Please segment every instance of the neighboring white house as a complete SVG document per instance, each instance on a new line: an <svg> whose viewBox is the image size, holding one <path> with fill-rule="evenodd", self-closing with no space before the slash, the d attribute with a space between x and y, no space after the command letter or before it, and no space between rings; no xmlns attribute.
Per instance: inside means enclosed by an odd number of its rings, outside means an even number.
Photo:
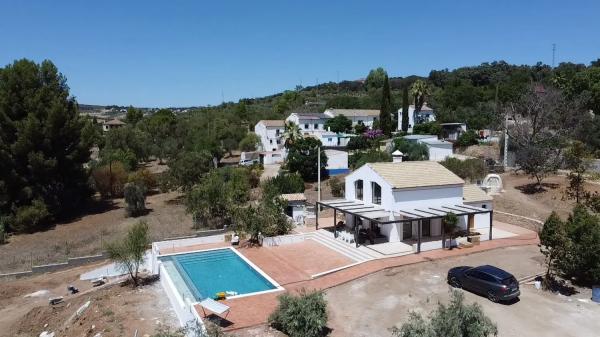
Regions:
<svg viewBox="0 0 600 337"><path fill-rule="evenodd" d="M358 124L362 124L370 128L373 126L374 121L379 118L380 110L368 109L338 109L330 108L326 110L325 109L324 114L332 118L341 115L343 115L352 121L352 127Z"/></svg>
<svg viewBox="0 0 600 337"><path fill-rule="evenodd" d="M431 122L436 120L435 111L425 103L419 112L415 112L415 105L410 105L408 111L409 122L408 125L408 132L412 132L413 128L415 125L427 122ZM401 118L403 111L402 107L398 111L398 130L402 130L402 118Z"/></svg>
<svg viewBox="0 0 600 337"><path fill-rule="evenodd" d="M114 129L120 128L126 125L126 123L116 118L111 120L106 121L102 124L102 128L104 132L107 132Z"/></svg>
<svg viewBox="0 0 600 337"><path fill-rule="evenodd" d="M284 120L287 122L292 122L298 126L301 132L305 136L314 136L318 139L320 139L322 134L326 132L325 124L327 120L331 118L331 117L322 113L292 113Z"/></svg>
<svg viewBox="0 0 600 337"><path fill-rule="evenodd" d="M284 161L286 154L284 147L283 132L284 134L285 125L283 120L260 120L255 126L254 131L260 138L259 152L260 156L260 162L264 164L269 164L280 163Z"/></svg>
<svg viewBox="0 0 600 337"><path fill-rule="evenodd" d="M330 176L347 173L349 171L348 164L348 152L344 151L329 149L324 150L327 157L327 164L326 169Z"/></svg>
<svg viewBox="0 0 600 337"><path fill-rule="evenodd" d="M405 139L411 142L415 142L424 144L427 146L429 159L431 161L442 161L449 157L453 155L453 144L450 142L438 139L437 135L408 135L403 137Z"/></svg>
<svg viewBox="0 0 600 337"><path fill-rule="evenodd" d="M283 141L282 137L284 132L285 126L283 120L261 120L254 126L254 132L259 136L261 143L258 150L263 151L275 151L279 150L283 148Z"/></svg>
<svg viewBox="0 0 600 337"><path fill-rule="evenodd" d="M338 212L344 213L346 227L355 233L357 240L359 231L375 232L385 238L386 242L400 242L412 245L416 251L441 248L442 218L450 212L458 216L458 229L481 233L481 240L491 239L492 201L490 197L476 187L467 184L460 178L437 162L429 161L414 161L394 163L367 163L345 177L345 199L330 200L318 202L322 206L332 208Z"/></svg>
<svg viewBox="0 0 600 337"><path fill-rule="evenodd" d="M465 123L441 123L440 126L442 129L443 139L446 140L457 141L460 136L463 133L467 131L467 127Z"/></svg>
<svg viewBox="0 0 600 337"><path fill-rule="evenodd" d="M323 146L330 147L345 147L348 143L350 139L353 135L342 133L338 133L327 131L320 134L320 140Z"/></svg>
<svg viewBox="0 0 600 337"><path fill-rule="evenodd" d="M279 197L288 203L285 210L285 214L291 218L294 223L299 224L304 224L305 217L306 211L306 196L302 193L295 193L291 194L283 194Z"/></svg>

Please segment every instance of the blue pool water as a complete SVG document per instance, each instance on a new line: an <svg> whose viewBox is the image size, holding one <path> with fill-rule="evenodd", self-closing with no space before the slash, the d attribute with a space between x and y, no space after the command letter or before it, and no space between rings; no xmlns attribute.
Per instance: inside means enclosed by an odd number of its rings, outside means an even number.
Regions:
<svg viewBox="0 0 600 337"><path fill-rule="evenodd" d="M208 297L214 298L217 292L234 291L239 295L275 289L277 288L268 280L233 251L230 249L220 249L215 250L168 256L160 259L165 263L171 262L197 301Z"/></svg>

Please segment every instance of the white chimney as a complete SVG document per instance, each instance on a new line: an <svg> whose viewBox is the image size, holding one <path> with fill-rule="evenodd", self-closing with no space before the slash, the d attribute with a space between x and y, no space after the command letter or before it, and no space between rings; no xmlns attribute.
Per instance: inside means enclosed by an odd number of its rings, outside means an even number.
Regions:
<svg viewBox="0 0 600 337"><path fill-rule="evenodd" d="M393 164L394 163L398 163L402 162L403 158L403 153L401 151L397 150L392 153Z"/></svg>

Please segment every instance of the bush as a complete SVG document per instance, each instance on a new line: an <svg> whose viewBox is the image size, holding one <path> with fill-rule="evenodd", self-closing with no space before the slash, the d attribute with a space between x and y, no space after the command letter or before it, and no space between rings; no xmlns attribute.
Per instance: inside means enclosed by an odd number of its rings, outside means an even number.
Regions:
<svg viewBox="0 0 600 337"><path fill-rule="evenodd" d="M462 147L465 147L478 144L478 136L476 132L472 130L468 130L460 135L457 140L457 144Z"/></svg>
<svg viewBox="0 0 600 337"><path fill-rule="evenodd" d="M129 149L124 150L122 149L118 149L114 150L103 150L100 155L102 164L108 164L110 161L115 162L120 162L123 166L126 171L129 172L135 169L138 163L138 159L135 154Z"/></svg>
<svg viewBox="0 0 600 337"><path fill-rule="evenodd" d="M128 175L128 183L133 183L144 188L145 192L152 190L157 187L157 182L155 176L149 170L145 169L140 169Z"/></svg>
<svg viewBox="0 0 600 337"><path fill-rule="evenodd" d="M344 196L345 188L345 184L337 177L331 177L328 182L329 186L330 186L331 192L334 197L342 197Z"/></svg>
<svg viewBox="0 0 600 337"><path fill-rule="evenodd" d="M403 324L400 328L393 328L392 331L393 336L404 337L480 337L497 336L498 331L497 327L484 313L481 307L476 303L469 305L464 305L464 294L459 291L452 291L450 304L448 306L439 303L427 322L420 314L414 312L410 312L408 322Z"/></svg>
<svg viewBox="0 0 600 337"><path fill-rule="evenodd" d="M278 306L269 318L269 323L276 329L281 331L291 337L315 337L324 335L328 318L327 313L327 305L323 293L319 291L309 292L302 290L299 295L283 294L278 297L279 302Z"/></svg>
<svg viewBox="0 0 600 337"><path fill-rule="evenodd" d="M380 151L375 149L372 149L365 152L358 152L350 155L349 160L349 164L350 168L355 169L367 163L382 162L392 162L392 157L389 153Z"/></svg>
<svg viewBox="0 0 600 337"><path fill-rule="evenodd" d="M19 207L15 214L11 229L17 232L26 232L33 231L42 227L50 218L50 214L45 203L39 199L35 199L31 205Z"/></svg>
<svg viewBox="0 0 600 337"><path fill-rule="evenodd" d="M263 193L270 195L274 195L294 193L303 193L305 189L304 181L301 176L297 173L281 173L275 177L267 179L263 184Z"/></svg>
<svg viewBox="0 0 600 337"><path fill-rule="evenodd" d="M440 135L442 130L441 131L441 127L438 122L432 121L434 122L430 122L418 124L413 127L413 134L438 135Z"/></svg>
<svg viewBox="0 0 600 337"><path fill-rule="evenodd" d="M124 188L124 196L126 204L127 204L126 209L127 214L131 217L135 217L143 214L146 209L145 206L145 189L144 187L134 183L127 183Z"/></svg>
<svg viewBox="0 0 600 337"><path fill-rule="evenodd" d="M359 123L354 126L354 132L359 135L362 134L367 131L368 127L363 124Z"/></svg>
<svg viewBox="0 0 600 337"><path fill-rule="evenodd" d="M98 167L92 170L92 176L95 188L104 198L109 197L119 197L123 195L123 188L128 178L126 170L121 162L116 161L111 164L109 164Z"/></svg>
<svg viewBox="0 0 600 337"><path fill-rule="evenodd" d="M260 145L260 140L259 136L252 132L248 132L244 138L239 142L239 147L241 151L249 152L258 150L257 149L259 143Z"/></svg>
<svg viewBox="0 0 600 337"><path fill-rule="evenodd" d="M470 159L462 160L455 158L448 158L443 161L439 162L446 168L463 179L474 182L483 178L486 174L486 169L484 161L481 159Z"/></svg>
<svg viewBox="0 0 600 337"><path fill-rule="evenodd" d="M367 149L371 146L370 145L368 141L364 136L360 135L359 136L351 137L348 142L346 146L348 150L362 150Z"/></svg>
<svg viewBox="0 0 600 337"><path fill-rule="evenodd" d="M411 142L401 137L394 139L394 149L401 151L404 155L404 160L409 161L419 161L428 160L429 156L429 151L427 145L421 143Z"/></svg>

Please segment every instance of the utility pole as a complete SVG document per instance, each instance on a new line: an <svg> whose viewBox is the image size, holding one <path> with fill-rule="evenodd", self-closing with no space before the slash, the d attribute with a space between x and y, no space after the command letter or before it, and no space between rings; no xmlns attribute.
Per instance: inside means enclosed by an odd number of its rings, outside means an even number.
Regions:
<svg viewBox="0 0 600 337"><path fill-rule="evenodd" d="M556 45L554 42L552 45L552 65L553 69L555 65L555 59Z"/></svg>
<svg viewBox="0 0 600 337"><path fill-rule="evenodd" d="M508 138L509 138L507 130L508 128L508 113L505 117L505 123L504 142L504 149L503 166L505 171L507 170L508 164Z"/></svg>
<svg viewBox="0 0 600 337"><path fill-rule="evenodd" d="M317 167L318 183L317 189L318 189L317 201L320 202L321 200L321 174L320 169L321 163L320 146L317 147L318 155L318 163ZM316 211L318 212L318 208Z"/></svg>

